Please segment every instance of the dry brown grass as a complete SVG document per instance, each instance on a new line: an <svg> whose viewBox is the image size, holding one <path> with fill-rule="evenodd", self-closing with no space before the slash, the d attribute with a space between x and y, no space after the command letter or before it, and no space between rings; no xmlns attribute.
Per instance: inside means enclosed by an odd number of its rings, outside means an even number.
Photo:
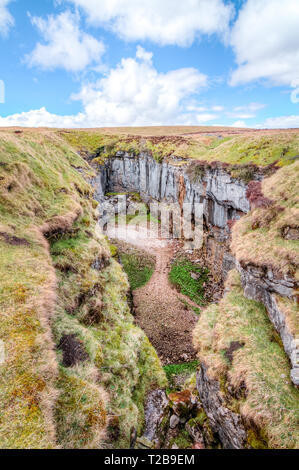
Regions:
<svg viewBox="0 0 299 470"><path fill-rule="evenodd" d="M80 193L90 191L82 177L72 169L71 164L75 163L79 166L86 166L85 162L66 149L64 143L50 133L43 135L27 132L21 135L1 130L0 135L0 208L1 219L0 256L0 303L1 319L0 338L4 341L6 357L5 363L0 367L1 393L0 416L1 424L0 428L1 448L52 448L57 446L57 424L54 415L55 404L59 393L56 381L59 375L51 324L55 317L57 305L57 280L49 249L49 244L44 235L63 233L70 230L76 220L82 215L85 202L83 198L80 205ZM66 417L69 412L65 409Z"/></svg>
<svg viewBox="0 0 299 470"><path fill-rule="evenodd" d="M104 237L96 233L95 226L97 218L92 187L84 180L94 176L94 171L56 132L48 130L23 130L19 132L1 129L0 136L0 337L5 342L6 362L0 369L0 446L4 448L98 448L102 446L108 419L108 412L119 417L119 446L128 447L131 427L136 427L140 432L143 423L145 394L152 387L165 384L165 375L156 354L141 330L134 325L127 301L128 282L120 266L111 257L108 244ZM74 335L85 350L84 362L65 368L61 351L55 349L63 335Z"/></svg>
<svg viewBox="0 0 299 470"><path fill-rule="evenodd" d="M259 429L268 442L268 446L272 448L299 448L298 422L299 414L299 392L292 384L289 377L290 368L288 360L281 346L276 340L276 333L269 320L265 309L261 304L249 300L244 297L238 273L232 270L226 285L228 290L225 296L218 305L211 305L202 313L194 333L194 344L198 351L199 359L208 366L208 376L220 381L220 392L226 406L241 415L248 430ZM231 363L227 360L225 353L233 342L238 342L245 345L234 352ZM245 385L245 394L240 396L239 392ZM249 441L250 445L259 445Z"/></svg>
<svg viewBox="0 0 299 470"><path fill-rule="evenodd" d="M298 280L299 276L298 272L299 258L298 240L286 240L283 235L285 227L298 227L299 213L299 200L298 193L299 185L298 181L299 171L299 161L289 166L282 168L269 178L265 179L262 184L263 194L273 202L270 206L263 208L256 208L234 225L232 237L232 243L231 248L238 261L243 264L252 264L260 266L266 266L270 268L279 275L287 274Z"/></svg>

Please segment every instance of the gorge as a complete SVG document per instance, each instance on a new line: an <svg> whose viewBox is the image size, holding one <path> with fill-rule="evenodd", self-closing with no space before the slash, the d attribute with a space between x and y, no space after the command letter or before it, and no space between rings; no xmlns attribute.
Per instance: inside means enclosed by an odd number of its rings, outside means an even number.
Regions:
<svg viewBox="0 0 299 470"><path fill-rule="evenodd" d="M299 371L298 353L297 292L298 242L296 180L299 164L291 153L289 163L280 167L274 159L263 165L229 163L225 157L207 158L214 148L227 152L227 138L212 138L204 157L193 159L173 151L156 159L155 151L132 147L132 141L84 131L5 131L1 132L1 196L3 201L0 242L4 247L1 261L10 298L3 297L3 311L23 313L16 317L21 328L16 333L11 323L4 323L3 335L9 360L0 370L7 378L7 399L2 405L11 428L5 446L85 448L187 448L292 448L298 444L297 424ZM194 225L198 219L197 204L203 209L203 246L199 249L187 250L196 277L196 267L208 268L212 282L220 286L220 295L200 308L199 315L194 313L193 339L194 351L198 358L196 369L178 389L171 389L162 365L167 365L158 348L154 349L130 305L128 280L108 239L96 226L105 224L115 209L115 198L131 195L147 207L154 202L182 208L186 203L191 209L191 219ZM21 371L17 389L12 370L23 371L23 360L30 364L25 378ZM253 136L261 140L261 153L277 137ZM250 152L253 145L251 136L229 136L233 143L244 138ZM166 284L173 255L172 250L162 269ZM12 281L11 259L19 263L19 277ZM189 304L179 312L183 319L193 304ZM12 353L17 335L20 354ZM20 434L18 422L27 422ZM29 316L33 321L30 331L27 324ZM173 290L186 303L185 296ZM38 344L33 352L29 345ZM189 140L179 137L184 145ZM27 282L22 276L25 268ZM93 145L85 145L88 138Z"/></svg>

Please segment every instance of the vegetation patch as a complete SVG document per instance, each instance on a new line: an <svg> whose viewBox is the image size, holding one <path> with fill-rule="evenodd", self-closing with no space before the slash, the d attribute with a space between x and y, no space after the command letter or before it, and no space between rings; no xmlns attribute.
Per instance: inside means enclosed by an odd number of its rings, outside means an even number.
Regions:
<svg viewBox="0 0 299 470"><path fill-rule="evenodd" d="M239 274L235 270L230 273L226 284L227 292L225 296L218 305L211 305L202 312L194 333L194 344L199 354L199 360L207 366L207 374L213 379L219 381L222 396L227 407L241 415L247 429L253 431L249 435L250 440L248 444L256 448L261 440L268 443L268 448L297 448L299 444L299 438L297 426L299 415L299 393L290 380L290 364L280 343L273 341L275 331L270 321L263 305L245 298L241 286ZM227 358L227 351L231 352ZM240 393L243 389L247 393Z"/></svg>
<svg viewBox="0 0 299 470"><path fill-rule="evenodd" d="M225 128L191 127L162 127L158 128L122 128L90 130L56 131L75 149L83 154L96 155L94 163L102 164L108 158L115 155L119 151L125 151L137 156L143 151L149 152L159 162L166 158L175 160L178 156L183 162L186 158L204 161L208 163L219 162L244 167L236 177L247 181L250 176L249 166L266 167L274 164L279 167L292 164L298 155L299 145L298 133L290 130L282 131L256 131L234 130Z"/></svg>
<svg viewBox="0 0 299 470"><path fill-rule="evenodd" d="M135 248L130 245L120 241L116 241L116 246L117 244L120 259L123 267L128 277L129 283L132 291L133 291L145 285L150 279L154 271L156 262L155 256L152 256L147 252Z"/></svg>
<svg viewBox="0 0 299 470"><path fill-rule="evenodd" d="M298 280L299 276L298 271L299 259L298 240L284 238L284 228L296 226L295 222L299 216L298 186L299 164L298 161L281 169L261 183L251 184L249 195L253 205L253 210L234 224L231 248L238 261L244 265L251 264L266 267L281 274L286 274Z"/></svg>
<svg viewBox="0 0 299 470"><path fill-rule="evenodd" d="M120 265L112 258L108 243L104 236L96 232L97 216L93 199L93 189L86 181L94 176L94 170L74 151L77 144L94 152L101 143L96 135L92 141L84 142L79 134L68 134L68 138L76 137L72 146L61 132L24 130L20 135L3 129L0 133L0 306L1 318L0 339L4 342L5 361L0 370L0 448L100 448L104 445L128 448L130 440L130 429L134 427L141 431L144 418L144 402L147 391L154 387L166 386L166 378L157 355L145 335L134 323L127 302L128 281ZM108 415L118 417L118 441L105 443Z"/></svg>
<svg viewBox="0 0 299 470"><path fill-rule="evenodd" d="M169 384L169 391L179 390L186 381L196 372L199 365L199 363L196 359L195 361L188 362L177 364L173 364L165 365L163 368L166 374Z"/></svg>
<svg viewBox="0 0 299 470"><path fill-rule="evenodd" d="M187 259L183 258L178 258L173 264L170 271L169 275L169 279L172 284L183 294L189 297L193 301L199 305L205 305L205 293L204 291L205 283L208 282L208 275L209 271L207 268L203 268L196 265Z"/></svg>

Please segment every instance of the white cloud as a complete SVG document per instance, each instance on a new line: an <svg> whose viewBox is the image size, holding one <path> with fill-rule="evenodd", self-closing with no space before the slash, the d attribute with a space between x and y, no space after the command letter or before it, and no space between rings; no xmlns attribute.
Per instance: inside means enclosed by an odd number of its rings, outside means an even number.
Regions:
<svg viewBox="0 0 299 470"><path fill-rule="evenodd" d="M181 46L189 45L198 37L203 34L211 35L215 33L224 39L227 35L229 30L229 23L234 11L232 5L227 3L223 0L171 0L101 0L68 0L85 11L88 17L89 22L95 25L103 26L111 30L124 40L133 41L150 40L161 45L173 44Z"/></svg>
<svg viewBox="0 0 299 470"><path fill-rule="evenodd" d="M244 121L240 120L239 120L235 122L231 125L230 126L230 127L239 128L246 128L248 127L246 123Z"/></svg>
<svg viewBox="0 0 299 470"><path fill-rule="evenodd" d="M246 119L250 119L256 117L256 112L266 107L265 106L264 104L254 102L247 105L238 106L233 108L233 111L229 112L226 113L227 117L228 117L241 120Z"/></svg>
<svg viewBox="0 0 299 470"><path fill-rule="evenodd" d="M14 24L14 20L7 7L11 0L0 0L0 34L5 35L7 34L10 27Z"/></svg>
<svg viewBox="0 0 299 470"><path fill-rule="evenodd" d="M265 122L255 127L264 128L299 128L299 115L291 115L289 116L271 117L265 120Z"/></svg>
<svg viewBox="0 0 299 470"><path fill-rule="evenodd" d="M231 44L235 51L238 67L231 76L231 85L238 85L261 79L265 79L276 85L286 85L290 86L293 81L299 79L299 0L247 0L240 12L231 34Z"/></svg>
<svg viewBox="0 0 299 470"><path fill-rule="evenodd" d="M216 105L211 107L212 111L219 112L220 112L224 110L224 107L222 106Z"/></svg>
<svg viewBox="0 0 299 470"><path fill-rule="evenodd" d="M197 124L201 125L205 123L216 119L219 117L218 115L206 113L207 114L199 114L195 115L196 122L195 123L193 118L189 121L191 126L192 124Z"/></svg>
<svg viewBox="0 0 299 470"><path fill-rule="evenodd" d="M14 125L27 126L82 127L135 125L154 125L198 123L206 122L215 118L214 114L199 114L198 109L188 110L188 101L207 85L207 77L194 68L184 68L163 73L159 73L153 66L151 53L138 46L136 57L123 59L117 67L111 70L102 78L95 83L85 84L79 93L71 97L82 102L84 111L75 116L59 116L48 113L45 108L11 116L4 118L0 118L0 126L10 126Z"/></svg>
<svg viewBox="0 0 299 470"><path fill-rule="evenodd" d="M68 71L77 72L86 68L89 64L94 63L98 64L105 50L104 45L101 41L96 40L93 36L85 33L80 30L80 20L78 15L72 14L68 10L55 17L51 15L46 19L38 17L31 17L32 25L35 25L43 37L45 44L38 43L32 53L25 58L30 66L37 66L46 69L63 68Z"/></svg>
<svg viewBox="0 0 299 470"><path fill-rule="evenodd" d="M299 103L299 78L298 78L291 83L291 87L295 89L291 92L291 100L295 105L295 103Z"/></svg>
<svg viewBox="0 0 299 470"><path fill-rule="evenodd" d="M49 113L44 106L41 109L24 112L17 114L11 115L7 117L0 117L0 127L18 126L25 127L81 127L84 121L85 116L81 113L71 116L61 116Z"/></svg>
<svg viewBox="0 0 299 470"><path fill-rule="evenodd" d="M247 110L253 112L257 111L264 108L265 106L264 104L260 103L252 102L254 103L247 104L249 105L245 105L239 106L234 108L234 111L242 111Z"/></svg>

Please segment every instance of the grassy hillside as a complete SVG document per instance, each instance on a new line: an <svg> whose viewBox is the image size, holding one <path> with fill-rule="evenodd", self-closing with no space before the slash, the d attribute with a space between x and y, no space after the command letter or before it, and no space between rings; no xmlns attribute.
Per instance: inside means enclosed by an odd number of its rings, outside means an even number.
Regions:
<svg viewBox="0 0 299 470"><path fill-rule="evenodd" d="M0 447L5 448L96 448L105 445L105 436L113 437L116 446L128 447L131 427L141 428L143 423L143 403L146 391L151 387L165 384L166 379L156 354L141 330L133 325L126 298L129 282L120 267L111 257L108 243L95 229L97 219L92 189L85 179L94 175L87 163L55 132L0 130L0 338L5 344L5 361L0 367Z"/></svg>
<svg viewBox="0 0 299 470"><path fill-rule="evenodd" d="M298 422L299 416L299 392L291 383L289 376L289 363L274 329L268 318L265 308L257 302L248 300L244 297L238 273L232 270L226 285L227 293L218 305L211 305L201 314L200 319L194 332L194 343L199 353L199 359L206 364L208 376L220 382L220 392L226 406L233 411L241 414L244 423L248 430L248 445L254 448L298 448L299 444ZM238 344L234 351L233 344Z"/></svg>
<svg viewBox="0 0 299 470"><path fill-rule="evenodd" d="M99 163L121 149L137 154L142 150L150 151L157 160L172 156L190 157L199 161L228 163L238 176L251 165L266 167L273 164L283 167L261 183L256 181L249 185L249 196L253 210L234 225L232 249L239 263L270 267L274 272L298 278L298 213L299 133L295 131L270 131L256 132L216 128L167 128L145 129L64 130L0 130L0 336L5 351L5 361L0 366L0 448L79 448L128 447L132 428L141 433L144 418L143 405L147 390L167 385L166 377L156 354L143 332L135 326L127 304L128 278L112 256L108 242L96 229L97 213L92 188L87 181L95 174L88 162L95 158ZM289 381L289 363L263 306L244 298L237 273L231 273L227 286L229 291L220 303L211 305L201 315L193 337L200 359L207 364L209 375L218 379L228 407L241 414L250 431L248 444L253 447L298 447L299 440L295 425L298 415L298 392ZM291 332L298 333L298 310L290 300L277 298L280 307L285 313ZM243 345L231 356L226 354L234 341ZM243 389L247 390L243 395L231 394L231 390Z"/></svg>
<svg viewBox="0 0 299 470"><path fill-rule="evenodd" d="M223 128L201 128L176 127L172 128L127 128L57 131L70 145L84 154L98 152L100 158L104 159L120 150L124 150L137 154L141 151L150 151L157 160L172 156L212 162L218 161L231 165L254 165L262 167L274 164L281 166L291 164L299 155L299 134L298 130L276 131L259 131Z"/></svg>
<svg viewBox="0 0 299 470"><path fill-rule="evenodd" d="M265 179L262 184L256 183L250 185L248 195L252 205L252 211L238 222L234 227L233 232L232 251L241 264L251 264L268 267L278 274L287 274L299 280L298 266L299 262L298 240L288 235L290 229L296 230L298 226L299 210L299 160L290 166L282 168L269 178Z"/></svg>

